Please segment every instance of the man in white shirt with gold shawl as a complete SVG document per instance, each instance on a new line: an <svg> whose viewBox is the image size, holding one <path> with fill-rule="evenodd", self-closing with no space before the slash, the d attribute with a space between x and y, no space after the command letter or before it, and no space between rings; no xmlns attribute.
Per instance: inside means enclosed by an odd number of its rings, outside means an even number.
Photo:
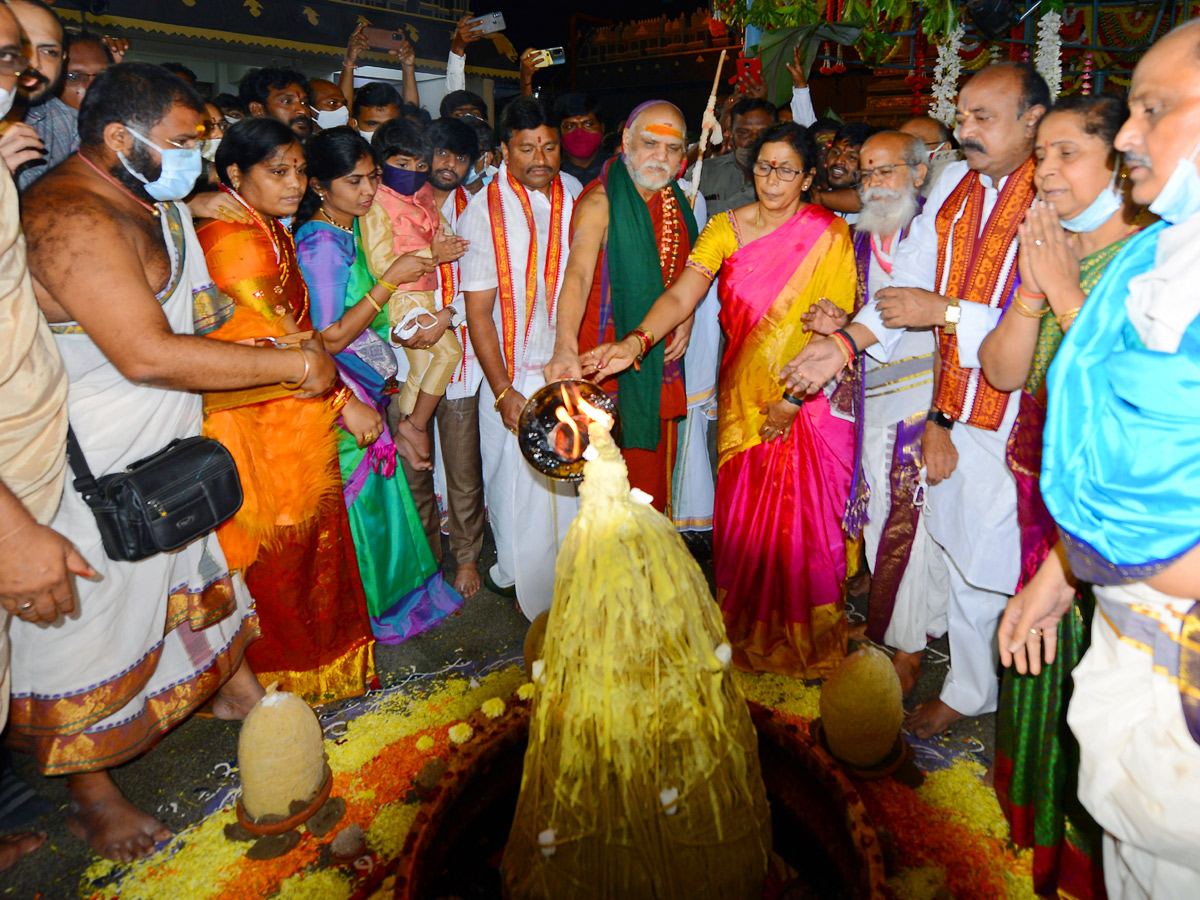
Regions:
<svg viewBox="0 0 1200 900"><path fill-rule="evenodd" d="M488 188L476 195L459 221L458 234L471 242L468 252L460 261L461 285L466 301L468 331L484 377L478 402L485 496L497 548L497 561L483 580L490 590L516 596L521 610L531 620L551 606L557 550L579 506L574 486L552 480L534 470L522 457L516 435L519 417L528 398L544 384L543 369L553 356L556 325L556 303L567 263L569 230L575 200L559 174L560 140L556 119L540 100L523 96L510 104L503 114L501 130L503 166Z"/></svg>

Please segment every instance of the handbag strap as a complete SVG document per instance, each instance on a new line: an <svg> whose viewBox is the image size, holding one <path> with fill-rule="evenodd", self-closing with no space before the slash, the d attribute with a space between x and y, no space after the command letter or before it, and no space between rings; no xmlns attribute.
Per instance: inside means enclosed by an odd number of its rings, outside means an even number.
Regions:
<svg viewBox="0 0 1200 900"><path fill-rule="evenodd" d="M91 471L72 427L68 422L67 443L67 458L71 469L75 476L73 486L81 495L88 506L94 508L100 504L98 484Z"/></svg>

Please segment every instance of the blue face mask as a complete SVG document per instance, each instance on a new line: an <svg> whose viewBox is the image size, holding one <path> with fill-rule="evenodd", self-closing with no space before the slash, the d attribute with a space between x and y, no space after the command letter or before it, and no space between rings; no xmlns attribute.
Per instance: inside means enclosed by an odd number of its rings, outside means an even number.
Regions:
<svg viewBox="0 0 1200 900"><path fill-rule="evenodd" d="M483 177L483 187L488 187L498 173L499 169L490 165L486 167Z"/></svg>
<svg viewBox="0 0 1200 900"><path fill-rule="evenodd" d="M479 180L482 176L480 172L473 165L469 167L466 179L463 186L468 186Z"/></svg>
<svg viewBox="0 0 1200 900"><path fill-rule="evenodd" d="M1083 233L1095 231L1117 212L1122 207L1122 198L1116 187L1118 169L1114 173L1112 181L1108 187L1102 190L1092 203L1082 212L1074 217L1061 219L1061 225L1070 232Z"/></svg>
<svg viewBox="0 0 1200 900"><path fill-rule="evenodd" d="M1149 206L1150 211L1172 225L1185 221L1200 211L1200 173L1193 164L1200 147L1198 143L1187 160L1180 159L1171 175L1156 198Z"/></svg>
<svg viewBox="0 0 1200 900"><path fill-rule="evenodd" d="M142 135L127 126L127 131L136 139L157 151L161 158L161 173L152 183L141 173L134 169L122 152L118 152L118 157L125 169L135 178L144 184L146 193L156 200L165 202L183 199L193 188L202 168L201 148L161 148Z"/></svg>
<svg viewBox="0 0 1200 900"><path fill-rule="evenodd" d="M425 183L428 177L426 172L419 172L403 169L389 165L384 165L381 182L395 192L404 196L410 196L416 193Z"/></svg>

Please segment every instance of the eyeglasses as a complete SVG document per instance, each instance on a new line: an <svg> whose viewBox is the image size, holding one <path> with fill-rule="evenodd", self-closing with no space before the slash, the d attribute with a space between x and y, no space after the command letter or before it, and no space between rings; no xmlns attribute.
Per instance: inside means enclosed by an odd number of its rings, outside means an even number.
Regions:
<svg viewBox="0 0 1200 900"><path fill-rule="evenodd" d="M99 73L68 72L65 77L67 81L73 85L80 86L89 87L92 81L97 77Z"/></svg>
<svg viewBox="0 0 1200 900"><path fill-rule="evenodd" d="M887 180L892 176L896 168L907 167L909 163L901 163L882 166L871 169L860 169L858 173L858 179L860 183L867 183L877 176L881 180Z"/></svg>
<svg viewBox="0 0 1200 900"><path fill-rule="evenodd" d="M753 171L756 176L767 178L773 171L781 182L791 182L801 173L797 170L783 166L776 166L764 161L758 161L753 167Z"/></svg>
<svg viewBox="0 0 1200 900"><path fill-rule="evenodd" d="M0 76L19 76L29 69L31 64L29 59L19 53L11 52L0 52Z"/></svg>

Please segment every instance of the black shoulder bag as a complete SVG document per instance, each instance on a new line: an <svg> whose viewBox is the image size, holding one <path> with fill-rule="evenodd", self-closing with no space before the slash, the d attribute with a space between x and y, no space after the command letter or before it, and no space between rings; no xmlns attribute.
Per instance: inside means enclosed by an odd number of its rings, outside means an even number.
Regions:
<svg viewBox="0 0 1200 900"><path fill-rule="evenodd" d="M117 561L138 561L160 553L173 551L208 533L233 516L244 502L239 475L232 455L219 441L198 436L174 440L165 448L126 467L123 471L94 479L74 433L69 426L67 438L67 456L75 478L73 483L95 516L108 557Z"/></svg>

